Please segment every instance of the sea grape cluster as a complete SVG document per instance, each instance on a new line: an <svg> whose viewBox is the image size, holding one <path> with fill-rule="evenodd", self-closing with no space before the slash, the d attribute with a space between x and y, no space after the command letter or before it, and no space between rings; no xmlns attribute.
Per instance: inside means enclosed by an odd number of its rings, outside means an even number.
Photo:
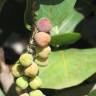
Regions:
<svg viewBox="0 0 96 96"><path fill-rule="evenodd" d="M43 17L45 18L41 18L37 23L38 32L35 34L34 39L35 43L37 44L36 49L36 54L35 61L38 65L42 66L46 66L48 63L48 57L51 52L51 48L50 48L49 44L51 40L50 32L52 27L51 21L47 18Z"/></svg>
<svg viewBox="0 0 96 96"><path fill-rule="evenodd" d="M52 27L52 25L49 20L48 18L41 18L37 23L37 30L38 30L35 34L33 38L33 40L36 46L35 47L35 55L34 55L27 51L23 53L22 54L18 60L13 66L12 68L12 72L15 78L16 82L16 88L17 92L21 95L19 96L46 96L39 90L37 89L41 87L43 82L42 81L39 77L39 66L46 66L48 63L48 57L51 52L51 48L50 48L49 44L51 40L50 31ZM33 90L30 92L28 89L29 89ZM26 91L27 90L27 93Z"/></svg>

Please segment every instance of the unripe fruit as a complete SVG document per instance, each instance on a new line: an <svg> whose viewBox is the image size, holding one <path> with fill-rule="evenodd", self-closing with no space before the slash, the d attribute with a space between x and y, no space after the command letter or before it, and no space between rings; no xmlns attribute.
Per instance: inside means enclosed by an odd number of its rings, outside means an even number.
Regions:
<svg viewBox="0 0 96 96"><path fill-rule="evenodd" d="M32 63L32 65L31 65L27 68L26 68L24 72L25 72L25 75L31 77L35 77L38 73L39 69L37 65L38 64Z"/></svg>
<svg viewBox="0 0 96 96"><path fill-rule="evenodd" d="M40 78L38 77L37 77L33 79L29 84L32 90L33 89L34 90L40 88L42 84L42 82Z"/></svg>
<svg viewBox="0 0 96 96"><path fill-rule="evenodd" d="M52 29L52 25L50 20L47 18L41 18L37 23L37 27L39 31L48 32Z"/></svg>
<svg viewBox="0 0 96 96"><path fill-rule="evenodd" d="M40 90L36 90L31 92L30 91L29 96L45 96Z"/></svg>
<svg viewBox="0 0 96 96"><path fill-rule="evenodd" d="M11 70L14 77L19 77L23 75L23 68L19 63L15 63L17 64L13 65Z"/></svg>
<svg viewBox="0 0 96 96"><path fill-rule="evenodd" d="M18 78L17 77L16 84L16 85L22 89L23 90L27 88L28 86L27 78L23 76Z"/></svg>
<svg viewBox="0 0 96 96"><path fill-rule="evenodd" d="M24 93L19 96L29 96L29 94L28 93Z"/></svg>
<svg viewBox="0 0 96 96"><path fill-rule="evenodd" d="M20 87L16 86L16 90L19 95L22 91L23 91Z"/></svg>
<svg viewBox="0 0 96 96"><path fill-rule="evenodd" d="M35 63L39 65L40 66L47 66L48 64L48 58L44 59L37 56L35 59Z"/></svg>
<svg viewBox="0 0 96 96"><path fill-rule="evenodd" d="M32 55L28 53L25 53L21 55L19 59L19 60L23 67L24 66L26 67L32 64L33 60L33 59Z"/></svg>
<svg viewBox="0 0 96 96"><path fill-rule="evenodd" d="M39 57L44 59L48 58L48 57L51 52L51 50L50 46L48 46L44 48L42 49L43 48L38 48L36 49L37 53L36 51L37 55L38 57L39 55Z"/></svg>
<svg viewBox="0 0 96 96"><path fill-rule="evenodd" d="M39 32L35 34L34 39L36 43L39 47L45 47L49 44L51 40L51 36L48 34L43 32Z"/></svg>

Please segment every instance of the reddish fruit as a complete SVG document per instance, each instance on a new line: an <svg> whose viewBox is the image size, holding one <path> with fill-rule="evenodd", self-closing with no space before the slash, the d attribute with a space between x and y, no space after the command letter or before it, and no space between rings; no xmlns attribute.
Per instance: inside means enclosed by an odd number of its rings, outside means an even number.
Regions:
<svg viewBox="0 0 96 96"><path fill-rule="evenodd" d="M26 76L33 77L35 77L38 73L39 69L37 65L38 64L33 63L32 65L25 69L25 71L24 71Z"/></svg>
<svg viewBox="0 0 96 96"><path fill-rule="evenodd" d="M39 47L45 47L49 44L51 40L51 36L48 34L44 32L39 32L35 34L34 39L36 43Z"/></svg>
<svg viewBox="0 0 96 96"><path fill-rule="evenodd" d="M37 27L39 31L48 32L52 29L52 25L50 20L47 18L44 17L40 19L37 23Z"/></svg>

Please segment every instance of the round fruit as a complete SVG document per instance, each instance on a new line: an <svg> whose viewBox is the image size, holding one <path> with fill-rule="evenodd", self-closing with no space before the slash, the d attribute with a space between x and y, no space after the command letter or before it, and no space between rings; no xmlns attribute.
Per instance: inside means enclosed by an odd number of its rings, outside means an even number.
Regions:
<svg viewBox="0 0 96 96"><path fill-rule="evenodd" d="M28 93L24 93L19 96L29 96L29 94Z"/></svg>
<svg viewBox="0 0 96 96"><path fill-rule="evenodd" d="M23 75L23 68L19 63L15 63L17 64L13 65L11 70L14 77L19 77Z"/></svg>
<svg viewBox="0 0 96 96"><path fill-rule="evenodd" d="M31 65L33 61L33 59L32 55L28 53L25 53L21 55L19 59L19 60L23 67L24 65L25 67Z"/></svg>
<svg viewBox="0 0 96 96"><path fill-rule="evenodd" d="M36 90L31 92L30 91L29 96L45 96L40 90Z"/></svg>
<svg viewBox="0 0 96 96"><path fill-rule="evenodd" d="M37 56L35 59L35 63L39 65L40 66L47 66L48 64L48 58L44 59Z"/></svg>
<svg viewBox="0 0 96 96"><path fill-rule="evenodd" d="M36 43L39 47L43 47L47 46L50 42L51 40L51 36L48 34L43 32L39 32L35 34L34 39Z"/></svg>
<svg viewBox="0 0 96 96"><path fill-rule="evenodd" d="M22 93L22 91L23 91L20 87L16 86L16 90L18 94Z"/></svg>
<svg viewBox="0 0 96 96"><path fill-rule="evenodd" d="M51 52L51 50L50 46L48 46L44 48L42 49L43 48L38 48L36 49L37 53L36 51L37 55L38 57L39 55L39 57L44 59L48 58L48 57Z"/></svg>
<svg viewBox="0 0 96 96"><path fill-rule="evenodd" d="M37 65L38 64L32 63L32 65L31 65L27 68L26 68L24 72L25 72L25 75L31 77L35 77L38 73L39 69Z"/></svg>
<svg viewBox="0 0 96 96"><path fill-rule="evenodd" d="M28 86L27 78L23 76L18 78L17 77L16 84L16 85L22 89L23 90L27 88Z"/></svg>
<svg viewBox="0 0 96 96"><path fill-rule="evenodd" d="M50 20L47 18L41 18L37 23L37 27L39 31L48 32L52 29L52 25Z"/></svg>
<svg viewBox="0 0 96 96"><path fill-rule="evenodd" d="M34 90L40 88L42 84L42 82L40 78L38 77L37 77L33 79L29 84L32 90L33 88Z"/></svg>

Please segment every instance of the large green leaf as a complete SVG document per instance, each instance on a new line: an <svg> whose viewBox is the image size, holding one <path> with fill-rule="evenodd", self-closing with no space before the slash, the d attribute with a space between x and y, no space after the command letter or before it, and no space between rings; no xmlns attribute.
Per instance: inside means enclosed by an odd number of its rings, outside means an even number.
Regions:
<svg viewBox="0 0 96 96"><path fill-rule="evenodd" d="M95 48L93 49L83 49L85 50L79 49L70 49L63 51L63 50L55 52L52 52L52 53L49 58L49 64L48 66L43 68L41 66L40 69L40 77L42 78L43 82L43 86L41 87L46 88L60 89L74 86L79 84L85 80L89 77L96 72L96 50Z"/></svg>
<svg viewBox="0 0 96 96"><path fill-rule="evenodd" d="M76 2L76 0L37 0L37 4L38 8L36 12L37 15L36 18L38 20L43 17L47 17L48 18L52 21L53 27L52 32L51 30L52 40L51 45L55 46L57 45L61 45L70 44L70 42L72 43L76 42L80 37L80 35L78 32L79 35L76 35L78 34L74 32L74 29L79 22L83 19L83 16L77 12L74 8L74 6ZM31 0L27 0L27 7L25 13L26 13L25 16L25 22L27 25L32 23L32 18L30 14L31 12L31 8L32 8L31 6L33 1ZM67 38L65 34L67 34L67 36L71 34L72 33L73 31L73 33L70 38ZM55 37L57 37L58 39L62 39L58 41ZM68 40L66 41L70 41L68 43L66 42L62 42L64 41ZM64 38L66 38L66 40L65 40ZM36 3L36 0L35 1ZM53 43L54 42L56 43Z"/></svg>

